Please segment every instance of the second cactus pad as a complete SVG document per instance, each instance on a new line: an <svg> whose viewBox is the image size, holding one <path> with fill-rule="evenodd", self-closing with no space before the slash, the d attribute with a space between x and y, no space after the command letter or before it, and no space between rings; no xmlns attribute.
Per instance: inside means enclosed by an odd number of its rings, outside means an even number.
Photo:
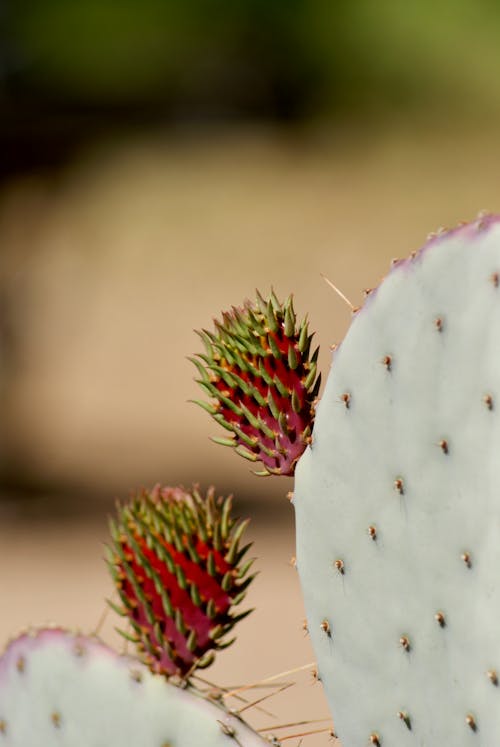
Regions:
<svg viewBox="0 0 500 747"><path fill-rule="evenodd" d="M11 642L0 658L0 742L3 747L167 747L264 747L270 744L240 719L226 710L221 704L205 697L193 687L178 687L167 682L164 677L151 673L148 668L132 657L121 656L95 638L54 628L28 631Z"/></svg>
<svg viewBox="0 0 500 747"><path fill-rule="evenodd" d="M335 352L324 396L318 406L312 444L301 458L296 471L297 560L318 667L333 714L336 731L345 747L470 746L490 747L500 744L500 405L500 218L487 217L434 238L419 252L397 264L355 317L347 336Z"/></svg>

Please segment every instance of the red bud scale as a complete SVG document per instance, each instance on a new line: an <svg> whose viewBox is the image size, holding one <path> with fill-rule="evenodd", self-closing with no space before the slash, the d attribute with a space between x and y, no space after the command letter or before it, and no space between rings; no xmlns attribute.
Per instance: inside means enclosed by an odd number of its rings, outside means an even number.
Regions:
<svg viewBox="0 0 500 747"><path fill-rule="evenodd" d="M182 488L156 487L150 492L142 491L127 506L118 506L118 520L111 522L112 545L108 553L108 563L123 606L111 605L120 615L128 618L132 633L119 631L127 638L136 643L146 662L154 672L186 678L196 668L206 667L213 660L215 651L231 644L224 637L250 610L234 615L232 608L241 602L253 577L247 574L252 561L241 562L249 546L240 548L240 540L248 521L233 520L231 513L231 497L217 499L212 487L204 498L196 488L188 492Z"/></svg>
<svg viewBox="0 0 500 747"><path fill-rule="evenodd" d="M317 373L318 348L310 357L311 335L309 336L307 319L298 325L291 296L281 305L273 292L267 301L257 292L257 301L253 306L248 300L242 308L235 308L222 314L222 321L215 321L215 334L205 330L199 333L207 352L191 359L200 373L199 384L211 398L211 402L196 401L224 427L231 432L230 438L213 438L216 442L235 447L239 454L252 461L261 461L265 469L258 474L293 475L296 462L309 442L314 418L314 406L320 384L320 377Z"/></svg>

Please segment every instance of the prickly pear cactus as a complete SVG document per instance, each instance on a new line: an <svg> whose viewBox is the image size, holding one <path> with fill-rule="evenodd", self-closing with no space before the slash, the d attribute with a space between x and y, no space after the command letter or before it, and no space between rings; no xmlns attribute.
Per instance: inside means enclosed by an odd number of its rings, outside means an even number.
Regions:
<svg viewBox="0 0 500 747"><path fill-rule="evenodd" d="M396 265L356 314L346 338L335 352L324 396L318 406L312 442L297 465L294 503L297 529L297 560L318 667L333 714L335 729L345 747L411 747L493 747L500 742L500 404L500 217L486 217L433 238L422 250Z"/></svg>
<svg viewBox="0 0 500 747"><path fill-rule="evenodd" d="M57 629L44 629L22 635L9 644L0 661L0 744L4 747L152 747L262 747L269 744L241 720L189 688L176 687L132 658L120 656L96 639Z"/></svg>

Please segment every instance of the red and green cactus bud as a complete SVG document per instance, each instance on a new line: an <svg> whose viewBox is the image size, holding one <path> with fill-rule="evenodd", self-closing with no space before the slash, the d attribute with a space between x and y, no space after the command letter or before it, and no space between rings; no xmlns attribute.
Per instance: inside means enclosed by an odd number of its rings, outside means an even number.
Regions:
<svg viewBox="0 0 500 747"><path fill-rule="evenodd" d="M204 498L195 487L189 492L181 488L161 487L157 485L151 492L143 491L124 506L118 505L118 521L111 521L112 544L108 553L108 563L123 606L109 603L121 615L127 618L130 625L129 631L119 631L136 644L145 661L154 673L187 678L197 668L203 668L213 661L215 651L226 647L233 642L226 637L236 623L248 614L250 610L234 614L234 609L243 599L253 576L248 573L252 561L243 559L250 545L241 546L241 539L248 521L235 520L231 514L232 498L217 498L212 487Z"/></svg>
<svg viewBox="0 0 500 747"><path fill-rule="evenodd" d="M196 401L232 434L227 438L213 438L216 442L235 447L238 453L252 461L261 461L265 469L257 474L293 475L296 463L310 441L316 400L320 384L320 377L317 373L318 348L310 355L312 337L309 333L307 318L298 324L291 295L282 305L273 292L267 301L257 292L257 300L254 305L248 301L241 307L222 314L222 321L215 320L215 333L204 330L199 334L205 346L205 353L191 359L200 373L199 384L210 397L210 402Z"/></svg>

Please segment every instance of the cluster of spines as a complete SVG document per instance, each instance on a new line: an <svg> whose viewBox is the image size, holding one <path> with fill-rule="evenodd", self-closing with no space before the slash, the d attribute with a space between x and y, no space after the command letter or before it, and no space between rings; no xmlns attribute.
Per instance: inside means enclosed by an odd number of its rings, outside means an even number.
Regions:
<svg viewBox="0 0 500 747"><path fill-rule="evenodd" d="M122 616L128 619L130 629L120 633L138 646L144 660L154 672L186 678L197 668L208 666L214 658L214 652L231 644L234 639L227 640L226 636L236 623L248 614L249 610L234 615L234 609L243 599L253 577L248 573L253 560L242 561L250 545L241 546L241 538L248 522L234 519L231 514L232 498L216 498L213 488L203 497L195 487L191 490L156 486L151 492L143 491L132 499L128 505L118 507L118 519L110 522L112 544L108 549L108 563L123 606L109 604Z"/></svg>
<svg viewBox="0 0 500 747"><path fill-rule="evenodd" d="M273 292L267 301L258 292L256 303L246 302L242 308L233 307L231 311L222 314L222 321L215 320L215 333L204 330L199 333L207 352L191 359L200 373L199 384L211 398L211 402L196 401L232 434L229 438L213 438L216 442L236 448L238 453L249 460L262 462L263 470L257 474L293 475L296 463L310 440L320 380L317 370L318 349L310 353L312 337L309 333L307 318L298 324L291 295L282 305Z"/></svg>

